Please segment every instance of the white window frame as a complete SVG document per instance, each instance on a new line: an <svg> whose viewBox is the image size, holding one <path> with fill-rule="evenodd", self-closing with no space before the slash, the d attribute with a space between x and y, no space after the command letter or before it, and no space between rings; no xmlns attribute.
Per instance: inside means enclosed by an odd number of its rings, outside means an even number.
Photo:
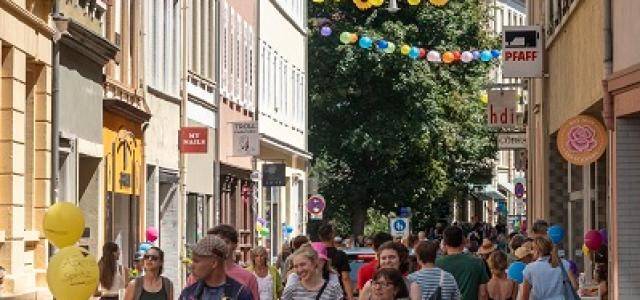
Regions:
<svg viewBox="0 0 640 300"><path fill-rule="evenodd" d="M229 70L228 66L229 56L228 46L229 34L229 7L226 1L223 1L222 21L223 26L222 39L222 43L221 47L222 55L221 62L222 66L220 69L222 73L219 77L221 81L220 86L221 94L225 97L229 97L227 92L228 88L227 78Z"/></svg>

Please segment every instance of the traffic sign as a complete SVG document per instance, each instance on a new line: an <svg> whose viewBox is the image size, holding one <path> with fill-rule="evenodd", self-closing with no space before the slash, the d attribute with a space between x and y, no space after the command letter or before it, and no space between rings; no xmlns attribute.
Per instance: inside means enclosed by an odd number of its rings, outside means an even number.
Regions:
<svg viewBox="0 0 640 300"><path fill-rule="evenodd" d="M391 235L394 236L403 236L409 233L410 229L409 218L391 218L390 221Z"/></svg>
<svg viewBox="0 0 640 300"><path fill-rule="evenodd" d="M326 206L326 204L325 200L322 195L316 194L317 195L312 195L308 200L307 205L307 209L310 214L315 215L321 215L323 212Z"/></svg>
<svg viewBox="0 0 640 300"><path fill-rule="evenodd" d="M520 199L524 196L525 190L524 184L521 182L517 182L514 187L515 196L519 199Z"/></svg>

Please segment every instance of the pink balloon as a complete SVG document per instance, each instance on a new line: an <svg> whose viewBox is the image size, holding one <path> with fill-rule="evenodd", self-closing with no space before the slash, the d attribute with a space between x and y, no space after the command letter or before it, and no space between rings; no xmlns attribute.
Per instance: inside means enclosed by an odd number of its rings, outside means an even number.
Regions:
<svg viewBox="0 0 640 300"><path fill-rule="evenodd" d="M591 230L586 233L585 232L584 241L585 245L591 250L594 251L598 250L602 244L603 240L602 241L602 236L599 231L595 230Z"/></svg>
<svg viewBox="0 0 640 300"><path fill-rule="evenodd" d="M159 234L158 229L152 226L149 226L146 230L146 237L147 241L152 243L156 241L158 238Z"/></svg>

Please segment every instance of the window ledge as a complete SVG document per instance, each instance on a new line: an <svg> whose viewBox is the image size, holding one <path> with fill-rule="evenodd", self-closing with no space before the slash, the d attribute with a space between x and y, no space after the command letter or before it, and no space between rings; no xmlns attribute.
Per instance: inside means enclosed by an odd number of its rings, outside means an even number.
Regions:
<svg viewBox="0 0 640 300"><path fill-rule="evenodd" d="M5 243L6 239L5 231L3 230L1 231L0 232L0 244Z"/></svg>
<svg viewBox="0 0 640 300"><path fill-rule="evenodd" d="M548 35L546 35L546 41L545 45L546 49L550 48L558 35L559 35L562 30L573 14L578 4L579 3L583 2L579 0L575 0L571 5L567 11L565 15L563 15L560 21L557 26L555 26L552 33Z"/></svg>

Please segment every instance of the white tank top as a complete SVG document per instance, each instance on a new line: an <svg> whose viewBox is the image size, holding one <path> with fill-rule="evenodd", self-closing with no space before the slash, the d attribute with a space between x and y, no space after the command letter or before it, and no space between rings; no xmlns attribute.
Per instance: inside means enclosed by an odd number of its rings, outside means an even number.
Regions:
<svg viewBox="0 0 640 300"><path fill-rule="evenodd" d="M258 283L260 298L262 300L271 300L273 297L273 279L271 275L271 272L267 271L267 276L263 277L261 277L256 274L254 275L257 279Z"/></svg>
<svg viewBox="0 0 640 300"><path fill-rule="evenodd" d="M102 294L100 294L104 297L117 297L119 294L119 290L124 289L126 284L125 281L125 277L123 273L123 268L121 265L117 265L117 270L114 275L113 283L111 287L112 288L107 289L101 286L101 290Z"/></svg>

